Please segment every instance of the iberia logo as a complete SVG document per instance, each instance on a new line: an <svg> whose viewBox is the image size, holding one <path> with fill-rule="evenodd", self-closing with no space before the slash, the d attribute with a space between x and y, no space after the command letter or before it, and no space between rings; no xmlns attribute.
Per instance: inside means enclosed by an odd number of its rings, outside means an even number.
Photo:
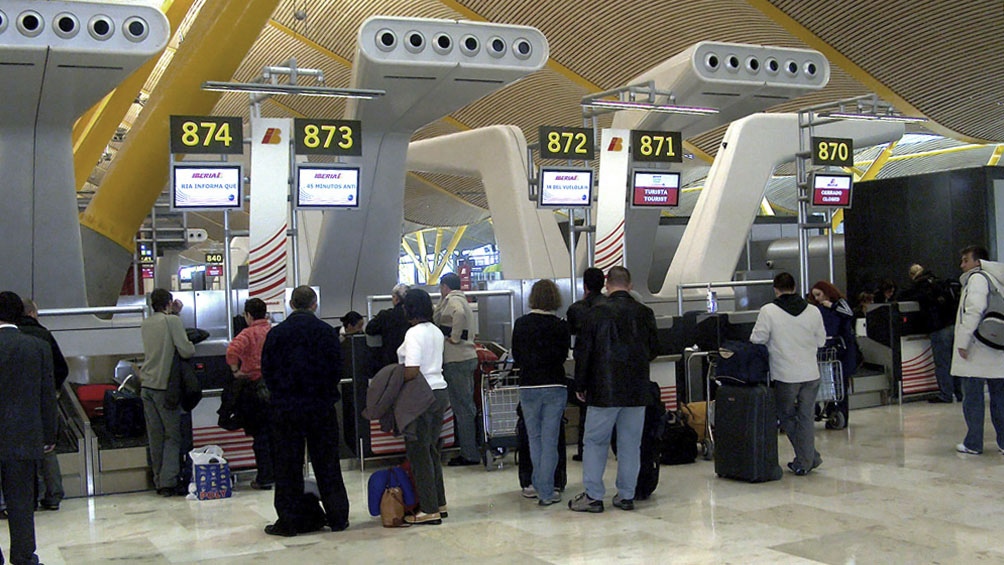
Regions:
<svg viewBox="0 0 1004 565"><path fill-rule="evenodd" d="M607 151L614 152L618 152L623 151L623 138L619 137L613 137L610 142L609 147L608 145Z"/></svg>
<svg viewBox="0 0 1004 565"><path fill-rule="evenodd" d="M282 141L280 128L268 128L265 133L262 139L261 144L278 144Z"/></svg>

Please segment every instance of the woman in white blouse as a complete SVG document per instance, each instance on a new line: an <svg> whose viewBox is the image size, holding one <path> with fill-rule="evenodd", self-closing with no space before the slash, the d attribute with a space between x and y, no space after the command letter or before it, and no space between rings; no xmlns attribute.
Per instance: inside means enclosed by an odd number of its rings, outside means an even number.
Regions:
<svg viewBox="0 0 1004 565"><path fill-rule="evenodd" d="M432 323L433 308L430 296L423 289L410 289L404 297L404 309L411 326L405 335L404 341L397 351L399 363L405 365L405 380L425 377L436 399L435 404L402 430L405 440L406 451L416 482L419 510L414 516L405 516L405 522L412 524L441 524L443 518L447 517L445 491L442 472L440 449L440 435L445 411L450 406L447 385L442 373L444 338L442 331Z"/></svg>

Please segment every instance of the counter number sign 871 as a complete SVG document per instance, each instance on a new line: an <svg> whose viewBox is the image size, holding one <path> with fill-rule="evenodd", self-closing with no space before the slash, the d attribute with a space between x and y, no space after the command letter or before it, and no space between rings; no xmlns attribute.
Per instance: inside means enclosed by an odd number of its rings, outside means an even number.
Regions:
<svg viewBox="0 0 1004 565"><path fill-rule="evenodd" d="M303 155L361 156L362 152L361 122L356 120L332 120L298 118L294 119L295 154Z"/></svg>
<svg viewBox="0 0 1004 565"><path fill-rule="evenodd" d="M241 117L207 116L170 116L171 152L177 154L243 154L243 126Z"/></svg>

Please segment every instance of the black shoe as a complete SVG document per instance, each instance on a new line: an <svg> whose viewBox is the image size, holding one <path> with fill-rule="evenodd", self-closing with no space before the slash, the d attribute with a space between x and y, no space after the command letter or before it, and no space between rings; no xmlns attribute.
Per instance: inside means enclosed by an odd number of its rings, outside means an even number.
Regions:
<svg viewBox="0 0 1004 565"><path fill-rule="evenodd" d="M447 465L450 467L468 466L479 465L482 463L478 460L471 460L467 459L462 456L458 455L448 461Z"/></svg>
<svg viewBox="0 0 1004 565"><path fill-rule="evenodd" d="M250 487L255 490L272 490L274 483L260 483L256 481L252 481L250 484Z"/></svg>
<svg viewBox="0 0 1004 565"><path fill-rule="evenodd" d="M157 489L156 493L160 496L165 497L170 497L175 495L175 487L164 487Z"/></svg>
<svg viewBox="0 0 1004 565"><path fill-rule="evenodd" d="M796 466L795 461L787 463L787 467L797 476L804 476L808 474L808 471L802 467Z"/></svg>
<svg viewBox="0 0 1004 565"><path fill-rule="evenodd" d="M582 460L582 455L581 453L577 453L572 456L572 460L577 462L581 462Z"/></svg>
<svg viewBox="0 0 1004 565"><path fill-rule="evenodd" d="M329 524L329 527L332 532L340 532L346 530L349 526L349 522L347 519L345 522L339 525L335 525Z"/></svg>
<svg viewBox="0 0 1004 565"><path fill-rule="evenodd" d="M40 509L48 511L58 511L60 507L60 502L53 503L49 503L43 502L40 505Z"/></svg>
<svg viewBox="0 0 1004 565"><path fill-rule="evenodd" d="M264 531L267 535L271 535L285 537L293 537L297 535L297 532L293 529L285 527L278 522L265 526Z"/></svg>
<svg viewBox="0 0 1004 565"><path fill-rule="evenodd" d="M930 403L952 403L953 401L951 397L947 398L946 398L938 396L937 397L929 398L928 401Z"/></svg>
<svg viewBox="0 0 1004 565"><path fill-rule="evenodd" d="M6 509L2 509L1 511L0 509L0 519L4 520L8 519L8 513Z"/></svg>

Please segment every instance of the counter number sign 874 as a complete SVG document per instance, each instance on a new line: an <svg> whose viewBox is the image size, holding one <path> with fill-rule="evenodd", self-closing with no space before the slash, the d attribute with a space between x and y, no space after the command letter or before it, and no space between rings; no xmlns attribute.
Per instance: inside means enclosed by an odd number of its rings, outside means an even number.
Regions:
<svg viewBox="0 0 1004 565"><path fill-rule="evenodd" d="M243 154L243 126L241 117L209 116L170 116L171 152L177 154Z"/></svg>

